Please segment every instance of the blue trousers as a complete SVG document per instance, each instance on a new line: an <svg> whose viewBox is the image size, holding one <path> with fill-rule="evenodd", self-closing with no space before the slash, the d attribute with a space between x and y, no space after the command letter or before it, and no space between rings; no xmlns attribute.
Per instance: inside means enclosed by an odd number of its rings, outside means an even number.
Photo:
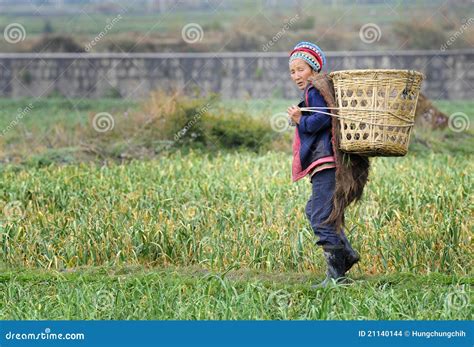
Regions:
<svg viewBox="0 0 474 347"><path fill-rule="evenodd" d="M335 225L329 224L324 225L322 224L330 214L333 208L332 201L335 189L335 168L328 169L325 169L315 174L311 179L312 189L312 194L307 203L305 211L308 219L314 232L318 239L316 244L320 246L342 246L343 242L343 238L347 240L344 230L340 230L340 234L336 232Z"/></svg>

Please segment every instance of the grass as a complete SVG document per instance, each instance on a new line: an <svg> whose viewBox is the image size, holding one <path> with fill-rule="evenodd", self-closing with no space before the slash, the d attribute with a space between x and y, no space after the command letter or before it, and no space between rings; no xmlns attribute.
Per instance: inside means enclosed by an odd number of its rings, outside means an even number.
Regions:
<svg viewBox="0 0 474 347"><path fill-rule="evenodd" d="M7 133L6 137L14 134L19 137L24 134L21 130L25 130L43 133L51 129L59 123L71 129L77 125L86 122L90 113L107 112L113 113L117 111L125 112L137 107L137 102L128 100L116 99L102 99L94 100L68 99L60 97L52 97L54 98L34 99L27 98L21 99L0 99L1 110L0 111L0 129L5 129L15 118L21 111L26 110L26 114L22 118L16 133Z"/></svg>
<svg viewBox="0 0 474 347"><path fill-rule="evenodd" d="M289 172L280 164L291 162L289 156L283 153L254 154L246 152L209 155L193 151L150 161L133 161L129 164L104 166L88 164L19 169L4 168L0 181L1 196L5 206L16 201L22 212L5 221L3 231L3 259L8 265L59 269L82 266L133 264L187 265L200 264L212 269L220 269L231 265L273 271L319 269L323 263L312 243L314 237L304 214L304 206L310 194L310 184L291 184ZM472 171L472 163L463 156L431 155L423 158L411 157L396 159L383 157L373 161L371 177L363 203L349 211L348 218L357 229L351 233L355 246L363 250L363 272L378 273L407 271L428 272L454 272L467 275L471 249L469 229L469 192L473 190L468 173Z"/></svg>
<svg viewBox="0 0 474 347"><path fill-rule="evenodd" d="M122 164L105 161L80 162L66 148L53 146L45 150L52 159L49 163L37 166L30 162L2 165L0 171L0 319L469 319L472 314L472 148L470 131L449 138L450 130L427 134L431 148L415 141L408 155L402 158L373 158L370 179L361 202L347 211L348 236L361 255L361 262L350 273L353 285L310 291L309 284L324 277L324 261L304 212L311 190L308 179L292 185L290 175L291 155L285 152L209 151L191 149L164 154L149 160L131 160ZM89 115L99 112L121 113L137 109L139 104L114 100L82 100L77 108L59 99L41 100L27 117L6 135L10 148L32 145L22 136L25 132L47 134L56 126L72 137L77 124L87 123ZM265 117L281 110L288 101L269 100L244 103L226 102L221 107L238 108L256 117ZM21 102L0 100L0 125L9 124ZM463 112L472 117L473 102L438 102L446 113Z"/></svg>
<svg viewBox="0 0 474 347"><path fill-rule="evenodd" d="M143 135L140 127L131 130L129 124L134 121L133 115L137 113L146 121L147 110L143 111L139 101L115 99L101 99L97 100L79 99L50 98L41 100L29 99L9 100L0 98L0 129L6 129L19 118L18 123L5 132L4 137L0 132L0 159L4 162L21 162L26 158L33 165L63 162L67 163L94 159L96 152L90 152L91 148L107 153L101 155L119 157L124 150L129 149L134 152L145 150L153 154L160 145L160 140L157 136ZM410 153L430 152L447 154L462 153L469 155L474 154L472 123L474 125L474 101L435 101L436 105L448 115L461 112L469 117L470 130L458 133L446 129L434 132L416 128L411 136ZM217 110L216 115L234 115L240 118L239 113L267 121L269 131L275 133L271 130L270 123L273 115L284 113L288 105L297 103L296 101L274 98L262 100L223 100L211 103L211 110ZM115 130L109 138L104 137L98 138L97 133L90 131L94 116L102 112L108 112L115 120ZM291 130L280 134L284 137L276 148L291 153ZM131 156L137 156L133 152Z"/></svg>
<svg viewBox="0 0 474 347"><path fill-rule="evenodd" d="M172 267L147 269L131 268L118 269L96 268L67 273L51 272L7 272L0 276L0 285L3 289L0 293L0 319L96 319L298 319L324 320L329 319L424 319L431 320L470 319L470 313L465 308L472 279L449 275L434 274L421 276L405 273L382 276L359 276L355 284L317 290L308 290L309 285L314 278L314 274L286 272L274 274L264 272L243 270L215 273L204 271L198 267L176 268Z"/></svg>

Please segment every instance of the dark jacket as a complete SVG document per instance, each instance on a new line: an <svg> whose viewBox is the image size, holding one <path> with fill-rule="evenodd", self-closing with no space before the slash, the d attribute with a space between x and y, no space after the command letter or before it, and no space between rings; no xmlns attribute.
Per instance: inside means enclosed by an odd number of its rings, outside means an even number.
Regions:
<svg viewBox="0 0 474 347"><path fill-rule="evenodd" d="M334 162L334 154L332 144L332 117L326 114L303 111L300 121L295 130L295 136L293 144L293 166L292 170L293 176L293 181L296 181L307 175L315 166L327 162ZM318 90L314 87L312 83L309 83L304 92L303 97L303 101L298 104L299 107L327 107L326 102ZM321 111L329 113L329 109L321 109Z"/></svg>

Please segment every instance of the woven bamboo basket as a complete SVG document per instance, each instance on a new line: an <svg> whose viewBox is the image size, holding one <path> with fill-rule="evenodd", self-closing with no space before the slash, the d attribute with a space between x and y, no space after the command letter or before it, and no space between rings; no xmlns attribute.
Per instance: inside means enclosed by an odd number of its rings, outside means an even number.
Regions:
<svg viewBox="0 0 474 347"><path fill-rule="evenodd" d="M416 106L423 76L420 72L409 70L349 70L332 72L328 75L333 81L341 131L340 147L342 151L369 156L403 156L407 153L411 132L414 122Z"/></svg>

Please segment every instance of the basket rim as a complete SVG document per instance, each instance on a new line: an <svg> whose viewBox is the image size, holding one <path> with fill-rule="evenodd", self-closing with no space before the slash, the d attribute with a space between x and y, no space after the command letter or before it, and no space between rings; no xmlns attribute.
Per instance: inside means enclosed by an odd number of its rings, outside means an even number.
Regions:
<svg viewBox="0 0 474 347"><path fill-rule="evenodd" d="M354 75L358 74L383 73L387 74L412 73L418 77L420 77L424 80L424 74L418 71L409 69L351 69L347 70L339 70L330 72L328 75L330 78L334 77L338 75L346 74L350 74Z"/></svg>

